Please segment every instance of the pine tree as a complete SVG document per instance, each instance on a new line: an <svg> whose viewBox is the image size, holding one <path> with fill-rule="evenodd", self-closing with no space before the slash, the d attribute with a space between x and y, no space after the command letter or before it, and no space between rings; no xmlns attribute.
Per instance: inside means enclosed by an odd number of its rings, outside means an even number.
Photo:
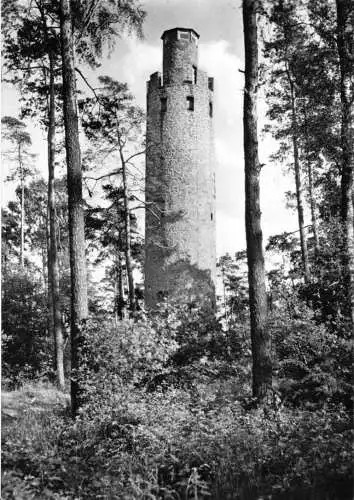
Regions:
<svg viewBox="0 0 354 500"><path fill-rule="evenodd" d="M129 309L133 316L136 309L135 289L133 275L132 250L131 206L133 196L131 184L128 179L132 172L132 161L144 153L142 141L142 126L144 118L142 110L134 104L132 95L128 92L127 85L116 81L107 76L98 78L102 86L98 95L98 102L94 99L87 99L81 102L80 107L82 108L83 118L82 124L87 136L92 142L97 153L113 157L118 164L117 168L113 170L106 176L100 176L100 178L116 175L121 182L121 192L124 208L123 213L124 219L124 244L125 264L128 281Z"/></svg>
<svg viewBox="0 0 354 500"><path fill-rule="evenodd" d="M88 315L87 292L86 260L85 249L84 218L84 210L82 194L82 177L77 107L74 44L72 24L72 17L70 0L61 0L61 39L62 61L63 92L67 177L68 201L69 211L69 237L71 281L71 366L73 375L71 381L71 396L72 414L76 416L80 403L80 397L77 379L77 371L79 367L78 353L82 339L84 323Z"/></svg>
<svg viewBox="0 0 354 500"><path fill-rule="evenodd" d="M348 305L347 306L347 312L351 319L352 326L354 327L354 206L353 208L354 200L353 174L354 168L354 6L352 0L337 0L337 38L338 50L340 61L341 83L341 106L342 112L341 135L342 161L341 192L341 214L344 236L344 249L343 254L344 260L343 264L344 270Z"/></svg>
<svg viewBox="0 0 354 500"><path fill-rule="evenodd" d="M4 116L1 121L4 128L3 138L14 146L6 151L3 156L10 162L16 164L8 180L13 180L18 179L20 188L21 219L20 230L20 265L23 271L25 266L25 188L27 180L34 175L33 161L34 155L30 153L30 147L32 143L30 135L26 130L26 124L15 117Z"/></svg>
<svg viewBox="0 0 354 500"><path fill-rule="evenodd" d="M245 49L245 79L244 102L244 145L245 167L245 195L246 233L248 268L251 335L253 366L252 370L253 378L252 386L253 396L259 400L264 399L270 391L272 384L271 344L266 324L267 312L267 301L265 280L264 257L262 243L261 215L260 206L260 184L259 180L261 167L258 156L257 111L258 63L257 4L252 0L243 0L244 41Z"/></svg>

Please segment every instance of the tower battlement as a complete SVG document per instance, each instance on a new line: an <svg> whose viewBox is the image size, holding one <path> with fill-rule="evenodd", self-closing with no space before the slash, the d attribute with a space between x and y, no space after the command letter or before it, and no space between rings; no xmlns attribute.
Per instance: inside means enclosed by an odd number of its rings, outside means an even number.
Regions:
<svg viewBox="0 0 354 500"><path fill-rule="evenodd" d="M150 90L154 88L157 89L159 89L162 85L162 77L161 72L157 71L150 76L150 80L147 83L147 92L149 93Z"/></svg>
<svg viewBox="0 0 354 500"><path fill-rule="evenodd" d="M163 33L163 73L156 72L152 74L147 86L147 144L146 167L146 238L145 291L147 307L152 307L163 297L181 297L187 293L187 300L201 294L213 301L216 260L215 243L215 162L213 134L213 79L198 68L198 34L194 29L174 28Z"/></svg>

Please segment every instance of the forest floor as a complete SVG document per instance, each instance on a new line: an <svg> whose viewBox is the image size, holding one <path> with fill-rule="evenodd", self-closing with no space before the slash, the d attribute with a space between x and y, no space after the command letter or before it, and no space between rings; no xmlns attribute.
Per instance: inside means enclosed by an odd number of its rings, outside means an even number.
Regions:
<svg viewBox="0 0 354 500"><path fill-rule="evenodd" d="M349 500L351 496L348 479L350 464L350 440L346 416L333 418L328 414L285 410L277 416L265 416L263 410L245 411L237 400L228 403L224 387L222 401L214 396L215 389L207 385L198 400L195 394L191 397L187 391L175 389L148 394L142 391L124 389L108 402L96 401L92 414L84 413L74 422L70 416L69 395L61 393L51 385L40 383L26 384L17 391L2 391L2 500L9 500L102 500L168 499L257 500L263 498L278 500ZM317 493L311 488L314 483L323 483ZM336 487L332 491L327 485L327 479ZM267 495L261 494L266 484Z"/></svg>
<svg viewBox="0 0 354 500"><path fill-rule="evenodd" d="M20 389L13 391L1 390L1 427L2 449L2 465L1 472L2 494L1 498L6 499L21 500L65 498L48 489L42 489L39 476L44 474L43 464L50 450L49 442L55 437L53 433L56 427L56 415L68 413L69 395L61 393L53 386L42 383L26 384Z"/></svg>
<svg viewBox="0 0 354 500"><path fill-rule="evenodd" d="M1 412L2 422L6 427L6 423L16 419L22 418L29 410L32 412L46 412L49 408L53 408L57 407L64 408L68 406L70 402L69 396L58 391L55 388L46 386L35 386L27 385L24 387L15 391L1 391Z"/></svg>

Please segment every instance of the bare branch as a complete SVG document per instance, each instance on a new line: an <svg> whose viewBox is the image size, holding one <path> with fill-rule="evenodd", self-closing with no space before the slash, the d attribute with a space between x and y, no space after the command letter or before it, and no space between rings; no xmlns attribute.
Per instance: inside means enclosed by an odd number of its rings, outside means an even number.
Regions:
<svg viewBox="0 0 354 500"><path fill-rule="evenodd" d="M133 158L141 155L145 153L146 152L146 148L145 150L132 154L131 156L126 159L126 163L130 162Z"/></svg>
<svg viewBox="0 0 354 500"><path fill-rule="evenodd" d="M98 103L99 101L99 97L95 90L96 89L92 87L86 78L78 67L75 67L75 71L81 76L83 80L94 95Z"/></svg>
<svg viewBox="0 0 354 500"><path fill-rule="evenodd" d="M91 180L95 180L96 182L103 179L104 178L110 177L114 175L118 175L119 174L119 170L115 170L115 171L109 173L98 177L85 176L85 179Z"/></svg>

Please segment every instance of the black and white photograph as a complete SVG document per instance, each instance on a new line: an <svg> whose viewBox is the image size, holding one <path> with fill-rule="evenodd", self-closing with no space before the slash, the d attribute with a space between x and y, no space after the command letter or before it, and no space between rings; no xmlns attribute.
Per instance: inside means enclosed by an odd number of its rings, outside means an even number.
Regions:
<svg viewBox="0 0 354 500"><path fill-rule="evenodd" d="M1 499L12 500L353 500L354 429L353 424L354 236L354 0L1 0L2 65L1 108Z"/></svg>

